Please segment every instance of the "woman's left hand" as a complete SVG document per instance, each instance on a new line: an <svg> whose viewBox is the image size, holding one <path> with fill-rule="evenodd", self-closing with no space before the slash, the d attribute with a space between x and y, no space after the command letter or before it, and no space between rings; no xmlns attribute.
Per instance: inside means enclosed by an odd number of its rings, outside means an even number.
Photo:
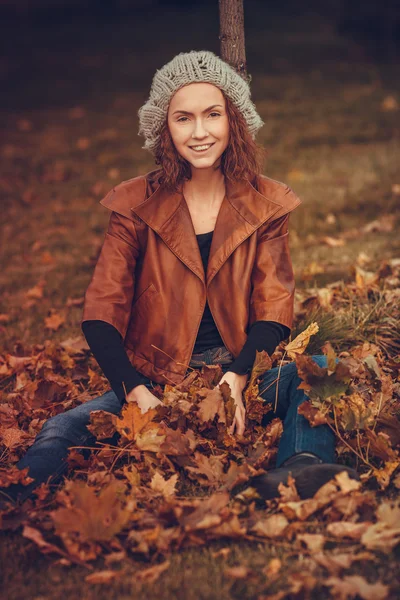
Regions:
<svg viewBox="0 0 400 600"><path fill-rule="evenodd" d="M236 407L234 419L232 424L229 429L229 434L234 434L236 432L239 436L243 436L245 428L245 409L242 398L242 394L248 379L248 374L241 375L228 371L222 377L217 387L225 381L228 383L231 389L231 396L233 397Z"/></svg>

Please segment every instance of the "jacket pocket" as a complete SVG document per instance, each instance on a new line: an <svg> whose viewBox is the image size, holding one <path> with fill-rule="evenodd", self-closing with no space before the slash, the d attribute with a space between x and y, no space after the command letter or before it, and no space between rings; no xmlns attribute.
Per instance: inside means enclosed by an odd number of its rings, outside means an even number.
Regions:
<svg viewBox="0 0 400 600"><path fill-rule="evenodd" d="M159 304L160 294L152 282L148 287L144 289L132 305L130 321L129 322L125 339L125 345L129 348L138 350L139 352L144 350L150 329L154 324L159 313Z"/></svg>
<svg viewBox="0 0 400 600"><path fill-rule="evenodd" d="M132 310L142 301L143 297L147 295L151 295L153 293L158 293L153 283L150 283L139 295L136 299L134 299L132 306Z"/></svg>

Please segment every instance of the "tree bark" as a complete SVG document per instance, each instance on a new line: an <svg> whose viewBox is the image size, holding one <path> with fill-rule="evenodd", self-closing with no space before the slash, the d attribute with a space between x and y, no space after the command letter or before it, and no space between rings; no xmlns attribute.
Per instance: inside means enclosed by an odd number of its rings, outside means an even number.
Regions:
<svg viewBox="0 0 400 600"><path fill-rule="evenodd" d="M220 52L221 58L233 67L245 80L249 82L249 77L247 73L245 46L244 15L243 0L219 0L220 30L219 38L220 42Z"/></svg>

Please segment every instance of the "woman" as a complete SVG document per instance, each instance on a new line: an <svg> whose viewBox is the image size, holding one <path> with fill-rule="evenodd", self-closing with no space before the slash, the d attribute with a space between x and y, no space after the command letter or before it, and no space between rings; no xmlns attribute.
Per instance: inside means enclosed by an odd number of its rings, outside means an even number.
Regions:
<svg viewBox="0 0 400 600"><path fill-rule="evenodd" d="M241 436L245 428L245 410L242 397L257 350L272 353L281 340L289 336L293 318L294 280L288 245L288 221L290 212L301 202L288 186L260 174L261 150L253 140L263 123L251 101L249 85L229 66L209 51L181 53L155 74L148 101L139 109L140 132L145 138L144 148L153 153L159 169L124 182L109 192L101 203L111 210L108 229L85 299L81 326L91 349L112 388L100 397L49 419L17 467L28 467L34 482L27 487L15 485L4 491L14 498L24 499L42 481L56 480L64 470L69 446L91 444L95 441L87 428L91 411L100 409L117 414L126 398L137 401L143 412L161 403L151 391L156 384L179 384L192 368L199 368L204 364L222 364L223 380L228 382L237 407L231 432ZM284 419L284 430L278 450L277 468L251 482L265 499L278 495L278 486L292 472L301 497L312 497L318 488L340 471L347 470L351 477L358 478L356 471L335 463L334 436L328 426L311 427L296 409L307 398L302 390L297 389L300 382L294 362L281 369L277 413L270 415ZM266 402L275 400L277 368L263 375L258 389ZM312 357L321 367L326 365L325 355Z"/></svg>

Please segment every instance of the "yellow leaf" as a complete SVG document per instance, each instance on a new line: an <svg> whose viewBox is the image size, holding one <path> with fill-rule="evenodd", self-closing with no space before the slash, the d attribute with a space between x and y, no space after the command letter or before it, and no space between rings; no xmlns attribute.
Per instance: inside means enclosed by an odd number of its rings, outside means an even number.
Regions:
<svg viewBox="0 0 400 600"><path fill-rule="evenodd" d="M313 322L291 342L285 348L286 352L290 358L295 359L296 355L304 353L309 343L311 336L315 334L319 331L319 327L317 323Z"/></svg>

